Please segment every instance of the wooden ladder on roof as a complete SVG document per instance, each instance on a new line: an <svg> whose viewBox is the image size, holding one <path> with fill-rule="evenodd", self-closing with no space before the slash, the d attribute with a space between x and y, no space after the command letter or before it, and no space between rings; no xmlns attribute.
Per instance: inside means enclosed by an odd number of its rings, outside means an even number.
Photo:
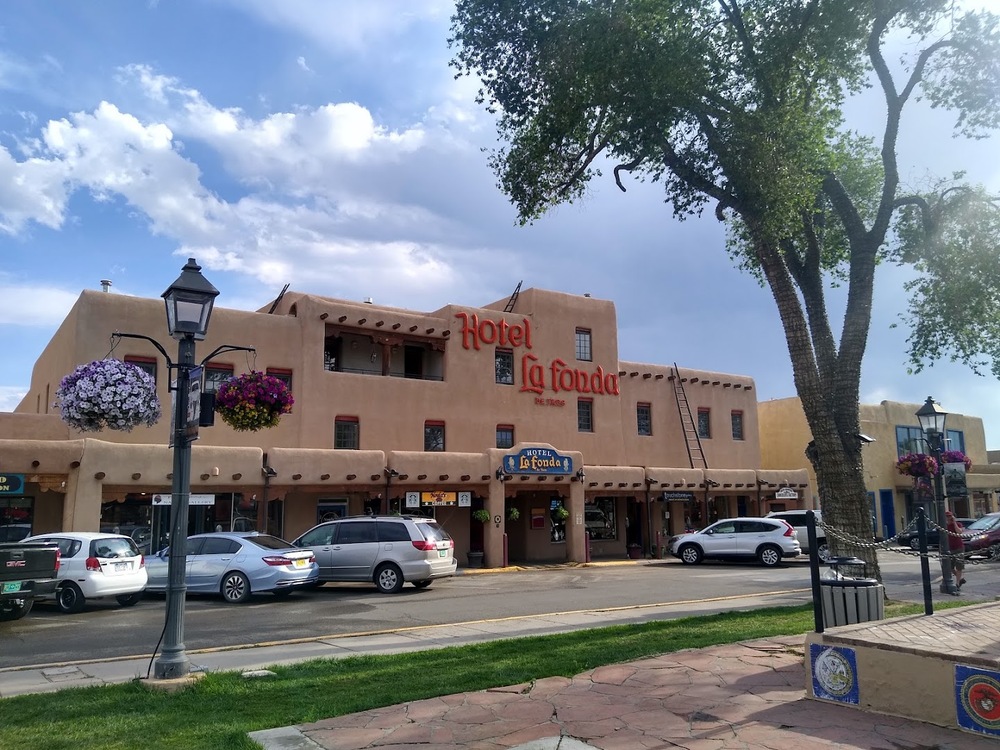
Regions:
<svg viewBox="0 0 1000 750"><path fill-rule="evenodd" d="M680 420L685 439L685 443L691 468L707 469L708 465L701 442L696 422L693 417L683 384L676 363L674 363L671 379L673 383L675 399L677 404Z"/></svg>

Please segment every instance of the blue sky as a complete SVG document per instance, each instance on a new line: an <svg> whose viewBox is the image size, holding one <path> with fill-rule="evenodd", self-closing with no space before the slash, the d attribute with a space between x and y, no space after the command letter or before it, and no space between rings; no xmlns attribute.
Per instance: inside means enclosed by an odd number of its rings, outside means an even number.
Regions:
<svg viewBox="0 0 1000 750"><path fill-rule="evenodd" d="M477 82L454 77L446 41L453 3L446 0L108 0L93 2L9 0L0 11L0 340L0 409L13 409L27 388L32 364L81 291L110 278L115 293L156 297L175 279L187 256L197 257L226 307L256 310L288 284L295 290L428 311L449 303L477 306L508 297L517 284L590 295L617 303L621 358L752 376L761 400L794 396L791 368L771 294L728 263L722 227L710 216L676 223L656 187L634 183L622 194L606 176L576 205L561 207L530 227L517 227L514 210L496 188L482 149L496 143L493 122L473 101ZM917 376L905 373L905 332L889 328L906 302L898 269L879 271L871 338L863 370L862 401L921 401L932 394L948 411L983 416L990 448L1000 448L1000 396L995 380L944 362ZM994 189L1000 189L1000 140L954 141L946 117L918 108L904 125L901 155L904 179L912 184L960 169ZM862 98L850 108L851 125L864 131L873 127L876 106Z"/></svg>

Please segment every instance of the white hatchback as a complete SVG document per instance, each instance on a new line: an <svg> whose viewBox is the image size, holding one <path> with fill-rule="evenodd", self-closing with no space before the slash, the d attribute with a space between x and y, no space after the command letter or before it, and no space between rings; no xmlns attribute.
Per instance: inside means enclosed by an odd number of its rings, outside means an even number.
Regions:
<svg viewBox="0 0 1000 750"><path fill-rule="evenodd" d="M114 596L121 606L132 606L139 601L147 583L147 572L144 558L131 538L123 535L94 532L56 532L30 537L27 541L43 541L56 544L61 552L61 562L58 574L59 583L53 596L61 611L67 613L76 613L83 609L88 599Z"/></svg>
<svg viewBox="0 0 1000 750"><path fill-rule="evenodd" d="M766 567L777 566L785 557L795 557L801 554L801 546L791 525L780 519L741 517L720 520L697 532L675 536L670 541L670 553L679 558L686 564L697 564L708 558L728 560L754 559Z"/></svg>

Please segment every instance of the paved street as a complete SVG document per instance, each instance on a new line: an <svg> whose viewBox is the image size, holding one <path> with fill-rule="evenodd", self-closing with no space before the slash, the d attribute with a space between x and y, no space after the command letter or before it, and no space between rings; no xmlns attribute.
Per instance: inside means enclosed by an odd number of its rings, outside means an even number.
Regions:
<svg viewBox="0 0 1000 750"><path fill-rule="evenodd" d="M576 567L548 567L507 572L462 574L421 591L409 586L396 596L385 596L366 586L326 586L281 600L266 595L253 598L248 605L233 606L211 597L191 597L186 607L185 644L188 651L449 624L558 613L586 613L634 609L640 618L643 608L660 607L673 618L704 611L706 602L718 609L810 602L809 566L805 560L792 561L774 570L750 564L708 563L692 567L670 560ZM164 598L151 596L132 609L123 609L113 602L95 602L79 615L62 615L52 606L38 606L27 619L0 627L0 668L146 655L152 653L163 625ZM889 598L916 601L923 599L917 557L881 551L880 562ZM965 597L982 599L993 596L1000 583L1000 563L969 566Z"/></svg>

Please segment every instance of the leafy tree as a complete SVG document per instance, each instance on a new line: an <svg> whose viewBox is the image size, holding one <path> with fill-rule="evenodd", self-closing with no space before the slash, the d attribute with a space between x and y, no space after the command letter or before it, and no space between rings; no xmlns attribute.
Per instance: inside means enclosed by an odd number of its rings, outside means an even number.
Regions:
<svg viewBox="0 0 1000 750"><path fill-rule="evenodd" d="M918 95L955 113L959 132L977 137L996 127L1000 113L1000 35L995 15L961 11L955 0L458 0L452 26L456 70L482 79L478 100L498 116L500 143L490 162L523 223L534 221L552 206L578 198L606 164L622 191L628 175L661 183L677 218L696 215L708 207L727 225L731 258L772 290L786 338L796 385L814 440L813 461L826 518L858 537L870 537L871 519L861 466L859 395L861 367L869 331L876 264L886 261L909 264L916 270L910 355L914 366L945 353L974 365L984 350L1000 374L997 241L1000 229L996 208L981 189L952 182L910 196L901 191L896 142L904 111ZM881 94L883 120L879 140L863 137L847 129L842 111L845 99L870 84ZM831 284L844 284L848 302L838 336L831 325L824 294ZM892 63L884 54L889 35L906 39L910 56ZM957 339L942 335L943 323L961 325ZM862 553L877 572L873 549Z"/></svg>

